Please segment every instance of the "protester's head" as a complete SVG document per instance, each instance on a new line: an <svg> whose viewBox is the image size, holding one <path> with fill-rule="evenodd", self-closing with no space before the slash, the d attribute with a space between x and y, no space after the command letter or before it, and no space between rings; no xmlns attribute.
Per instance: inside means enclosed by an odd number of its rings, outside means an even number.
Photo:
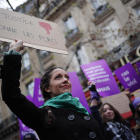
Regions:
<svg viewBox="0 0 140 140"><path fill-rule="evenodd" d="M51 68L45 72L45 73L41 79L40 87L42 92L43 98L44 96L45 101L53 97L55 97L66 92L71 92L71 83L69 79L69 77L66 71L63 69L59 67L55 67Z"/></svg>
<svg viewBox="0 0 140 140"><path fill-rule="evenodd" d="M136 109L139 104L140 106L140 97L138 97L134 99L132 103L135 109Z"/></svg>
<svg viewBox="0 0 140 140"><path fill-rule="evenodd" d="M124 120L120 114L112 105L108 103L104 103L101 107L100 110L100 114L102 118L103 123L105 123L109 121L116 122L126 123L124 121Z"/></svg>
<svg viewBox="0 0 140 140"><path fill-rule="evenodd" d="M24 136L23 140L37 140L35 135L32 133L28 133Z"/></svg>

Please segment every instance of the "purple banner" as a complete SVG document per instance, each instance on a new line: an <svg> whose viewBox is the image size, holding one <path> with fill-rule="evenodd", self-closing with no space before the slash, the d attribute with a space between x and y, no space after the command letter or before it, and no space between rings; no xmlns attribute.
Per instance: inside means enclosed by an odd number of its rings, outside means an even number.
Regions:
<svg viewBox="0 0 140 140"><path fill-rule="evenodd" d="M140 62L138 62L136 63L139 74L140 76Z"/></svg>
<svg viewBox="0 0 140 140"><path fill-rule="evenodd" d="M127 63L127 64L114 71L114 72L121 83L125 89L128 88L130 88L128 89L132 92L140 88L140 79L136 72L136 71L133 66L129 63Z"/></svg>
<svg viewBox="0 0 140 140"><path fill-rule="evenodd" d="M86 76L88 80L94 82L96 85L97 90L100 95L100 96L105 97L113 95L120 93L118 86L116 82L108 65L104 59L96 61L83 65L81 65L81 67Z"/></svg>
<svg viewBox="0 0 140 140"><path fill-rule="evenodd" d="M20 140L23 140L24 135L26 135L28 133L32 133L36 135L37 138L36 132L30 128L24 125L20 119L17 120L19 120L20 132ZM27 98L27 99L32 102L33 98L32 99L31 95L29 95L25 97Z"/></svg>
<svg viewBox="0 0 140 140"><path fill-rule="evenodd" d="M42 79L38 78L35 78L34 83L34 90L33 103L38 107L42 106L44 103L44 97L43 99L42 94L40 90L40 80Z"/></svg>
<svg viewBox="0 0 140 140"><path fill-rule="evenodd" d="M67 74L70 76L70 80L72 84L72 92L71 92L73 96L74 97L78 97L80 101L81 104L86 108L89 113L90 113L90 111L89 106L86 99L81 85L77 75L76 72L71 72Z"/></svg>

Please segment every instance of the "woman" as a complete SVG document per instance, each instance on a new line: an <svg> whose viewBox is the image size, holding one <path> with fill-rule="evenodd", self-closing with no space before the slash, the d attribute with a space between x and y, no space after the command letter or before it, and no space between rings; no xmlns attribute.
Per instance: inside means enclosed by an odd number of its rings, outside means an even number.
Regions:
<svg viewBox="0 0 140 140"><path fill-rule="evenodd" d="M73 139L88 140L93 139L98 140L102 140L104 139L101 132L99 127L96 121L91 114L88 113L86 109L82 106L77 98L73 98L71 94L71 83L68 75L64 69L60 68L53 68L47 71L41 79L40 87L44 98L46 102L44 104L41 108L37 108L32 102L28 101L24 95L22 95L19 87L20 83L19 84L21 65L21 56L19 53L23 48L23 42L16 39L15 42L10 45L10 51L4 55L4 63L2 71L2 97L5 102L8 106L17 116L25 125L35 130L39 136L40 140L75 140Z"/></svg>
<svg viewBox="0 0 140 140"><path fill-rule="evenodd" d="M100 109L100 115L98 111L97 103L99 99L99 96L96 90L95 86L92 82L88 82L88 85L90 85L91 95L91 110L92 114L98 122L98 123L104 134L106 140L136 140L135 136L133 134L129 128L125 125L125 121L124 120L120 114L113 106L108 103L103 103ZM92 84L92 89L91 87Z"/></svg>
<svg viewBox="0 0 140 140"><path fill-rule="evenodd" d="M140 97L135 98L132 102L133 106L135 109L135 117L136 125L134 129L135 131L135 133L137 140L140 140Z"/></svg>

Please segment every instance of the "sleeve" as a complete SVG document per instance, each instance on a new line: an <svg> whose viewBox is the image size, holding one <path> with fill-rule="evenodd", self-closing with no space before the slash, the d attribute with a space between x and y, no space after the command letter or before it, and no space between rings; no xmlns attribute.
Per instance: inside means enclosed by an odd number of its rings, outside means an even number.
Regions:
<svg viewBox="0 0 140 140"><path fill-rule="evenodd" d="M100 128L104 136L105 136L105 129L103 124L102 121L101 117L98 110L98 106L93 106L91 107L90 108L91 112L93 116L96 120L97 121Z"/></svg>
<svg viewBox="0 0 140 140"><path fill-rule="evenodd" d="M20 81L21 63L21 55L5 55L4 58L4 62L2 72L2 98L3 100L11 110L24 124L33 129L37 129L35 128L40 125L38 120L40 119L41 120L42 115L41 117L40 109L36 107L33 103L28 100L27 99L23 94L22 95L19 87L20 85L19 79Z"/></svg>

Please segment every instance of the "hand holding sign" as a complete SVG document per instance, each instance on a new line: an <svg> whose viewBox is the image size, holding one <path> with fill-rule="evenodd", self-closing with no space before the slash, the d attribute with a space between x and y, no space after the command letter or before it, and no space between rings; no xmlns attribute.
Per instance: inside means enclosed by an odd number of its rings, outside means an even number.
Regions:
<svg viewBox="0 0 140 140"><path fill-rule="evenodd" d="M24 49L23 42L22 40L15 39L15 42L11 42L10 45L10 49L8 50L14 50L18 52L19 52Z"/></svg>

